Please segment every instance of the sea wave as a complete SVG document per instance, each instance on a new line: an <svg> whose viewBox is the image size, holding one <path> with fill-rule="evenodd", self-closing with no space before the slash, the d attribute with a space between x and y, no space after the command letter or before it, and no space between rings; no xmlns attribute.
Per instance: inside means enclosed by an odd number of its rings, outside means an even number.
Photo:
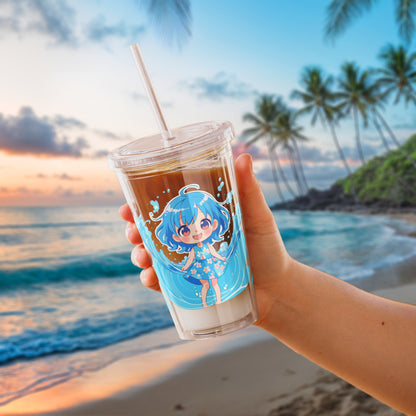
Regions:
<svg viewBox="0 0 416 416"><path fill-rule="evenodd" d="M65 222L43 223L38 223L16 224L4 224L0 225L0 230L7 229L5 230L11 229L9 230L22 229L28 229L51 228L59 228L66 227L64 228L72 227L101 226L111 224L113 223L109 222L83 221L85 222Z"/></svg>
<svg viewBox="0 0 416 416"><path fill-rule="evenodd" d="M53 329L49 329L40 327L36 330L28 329L17 335L11 336L4 340L0 341L0 366L12 361L32 359L59 353L69 353L81 350L89 350L96 349L170 326L172 322L163 304L159 305L153 305L147 307L118 309L112 313L108 312L104 314L78 319L66 325L60 325Z"/></svg>
<svg viewBox="0 0 416 416"><path fill-rule="evenodd" d="M0 271L0 291L31 287L37 287L56 282L61 282L67 280L78 281L82 281L105 277L108 278L114 278L124 276L130 274L138 274L138 269L131 263L130 256L130 252L111 253L83 256L76 256L72 258L61 258L59 263L55 264L45 261L45 265L41 265L30 267L10 267L6 267L5 261ZM36 263L42 263L42 259L36 257Z"/></svg>

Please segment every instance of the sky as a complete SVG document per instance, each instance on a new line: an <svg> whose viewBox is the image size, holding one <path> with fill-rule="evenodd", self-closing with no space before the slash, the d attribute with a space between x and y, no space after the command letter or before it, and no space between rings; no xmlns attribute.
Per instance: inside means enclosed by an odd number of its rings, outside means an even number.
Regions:
<svg viewBox="0 0 416 416"><path fill-rule="evenodd" d="M354 21L347 31L334 42L325 41L323 33L327 0L226 0L191 0L192 35L179 44L147 15L140 0L113 1L109 0L0 0L0 54L1 58L0 97L0 206L44 206L118 204L124 201L115 173L109 170L106 157L108 152L133 140L157 132L157 125L129 49L130 43L139 42L168 123L173 127L209 120L230 120L238 134L233 144L235 154L248 150L254 157L254 168L269 203L277 202L265 145L260 142L246 149L240 134L251 125L241 120L245 113L254 111L256 98L265 93L281 96L292 108L300 108L301 103L290 99L291 91L298 88L301 71L306 65L319 65L329 74L337 76L343 61L355 61L363 69L379 65L378 53L388 43L399 45L392 0L379 1L371 12ZM320 126L312 127L307 116L298 119L309 142L300 146L309 186L323 189L345 175L329 132ZM387 105L384 114L400 140L405 140L416 128L416 113L413 107ZM355 168L360 164L354 144L355 138L352 121L344 120L337 130L340 141L351 165ZM367 158L384 152L374 128L363 129L364 150ZM288 161L281 153L282 163L290 177Z"/></svg>

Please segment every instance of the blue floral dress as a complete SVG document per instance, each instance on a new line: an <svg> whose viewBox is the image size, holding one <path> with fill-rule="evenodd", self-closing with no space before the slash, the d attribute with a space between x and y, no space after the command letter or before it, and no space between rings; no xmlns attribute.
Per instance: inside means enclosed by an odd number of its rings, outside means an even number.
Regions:
<svg viewBox="0 0 416 416"><path fill-rule="evenodd" d="M198 279L198 280L202 279L207 280L219 278L223 275L226 266L226 262L219 259L213 256L212 255L206 243L201 246L203 247L194 246L195 259L194 260L187 272L186 278Z"/></svg>

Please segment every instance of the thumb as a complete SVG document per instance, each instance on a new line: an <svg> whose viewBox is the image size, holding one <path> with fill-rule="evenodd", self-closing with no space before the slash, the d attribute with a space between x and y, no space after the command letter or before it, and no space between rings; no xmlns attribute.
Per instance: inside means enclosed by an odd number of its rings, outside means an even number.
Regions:
<svg viewBox="0 0 416 416"><path fill-rule="evenodd" d="M238 187L240 198L240 202L244 223L246 233L259 236L277 232L277 226L272 213L266 202L259 183L254 174L251 156L248 154L242 154L236 159L235 166Z"/></svg>

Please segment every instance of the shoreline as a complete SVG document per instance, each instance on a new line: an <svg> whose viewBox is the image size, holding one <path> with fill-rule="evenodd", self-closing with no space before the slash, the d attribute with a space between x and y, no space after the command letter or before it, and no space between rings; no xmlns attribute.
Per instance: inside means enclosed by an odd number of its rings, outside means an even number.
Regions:
<svg viewBox="0 0 416 416"><path fill-rule="evenodd" d="M56 408L46 412L28 412L24 414L42 416L94 416L122 414L126 416L141 414L148 416L173 415L189 416L198 415L204 416L225 415L229 416L258 415L302 415L307 409L309 415L328 415L347 416L351 414L369 415L374 414L389 416L397 416L401 414L364 393L288 348L276 339L258 328L252 327L236 333L229 338L220 338L215 348L209 348L201 355L196 354L192 361L184 361L145 385L132 385L105 398L61 409ZM102 384L102 378L109 374L125 377L126 373L139 367L136 362L133 366L135 357L131 357L124 363L118 362L90 377L87 383L96 387ZM413 283L392 288L375 291L378 295L391 299L416 304L416 277ZM180 345L192 349L193 342ZM55 391L54 396L60 396L59 385ZM160 355L152 359L162 359L164 355ZM198 350L202 342L196 342ZM5 413L9 415L20 413Z"/></svg>
<svg viewBox="0 0 416 416"><path fill-rule="evenodd" d="M397 415L401 414L383 405L297 354L260 329L252 327L227 336L202 342L180 342L165 349L160 349L121 359L96 372L87 374L51 388L22 397L0 408L0 415L59 415L63 416L106 415L137 415L138 411L149 416L165 414L186 415L278 415L285 410L294 416L301 415L300 403L310 407L317 406L316 415L333 413L321 413L334 394L339 396L336 406L347 406L342 400L349 398L351 406L365 406L361 410L365 416L365 409L380 409L382 415ZM349 281L366 290L371 291L388 298L416 304L416 255L383 269L376 270L374 275L359 282ZM394 216L384 213L379 215L416 224L416 214ZM177 337L174 328L166 330L168 339ZM334 413L341 416L345 413Z"/></svg>

